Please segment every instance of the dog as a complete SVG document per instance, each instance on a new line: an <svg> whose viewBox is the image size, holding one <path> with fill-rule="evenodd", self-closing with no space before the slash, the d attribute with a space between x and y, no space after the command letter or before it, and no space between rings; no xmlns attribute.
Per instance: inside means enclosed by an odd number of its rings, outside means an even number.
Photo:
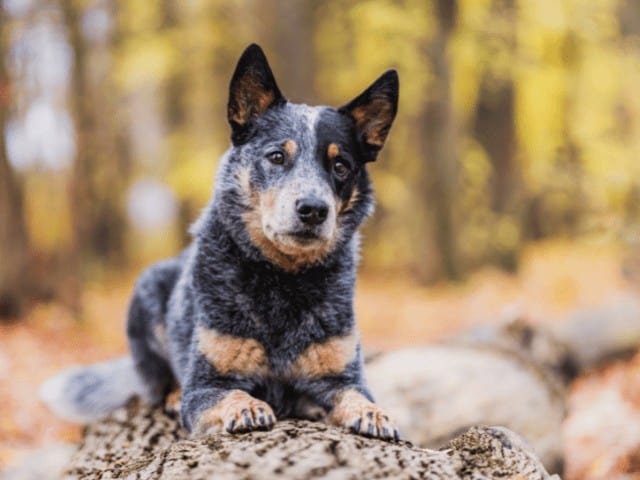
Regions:
<svg viewBox="0 0 640 480"><path fill-rule="evenodd" d="M271 428L279 417L322 419L362 435L396 441L399 433L392 421L374 402L363 375L363 356L354 317L353 297L359 245L358 228L373 211L374 201L367 165L375 160L385 142L398 109L399 83L397 72L390 69L353 100L341 108L317 107L291 103L281 93L262 49L253 43L241 55L229 86L228 119L231 129L231 145L220 161L212 199L192 228L193 242L180 256L154 264L138 278L130 305L126 327L131 355L104 363L71 369L45 382L40 395L59 416L85 423L107 414L136 394L151 403L160 403L175 386L181 389L180 419L185 428L196 436L224 432L234 433Z"/></svg>

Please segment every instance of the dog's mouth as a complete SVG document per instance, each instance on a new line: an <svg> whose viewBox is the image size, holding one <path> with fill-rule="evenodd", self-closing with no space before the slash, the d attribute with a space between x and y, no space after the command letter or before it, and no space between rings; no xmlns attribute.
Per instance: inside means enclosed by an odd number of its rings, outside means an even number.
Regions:
<svg viewBox="0 0 640 480"><path fill-rule="evenodd" d="M278 235L279 243L284 244L287 246L294 245L299 248L314 248L321 244L325 243L326 239L313 230L294 230L296 231L291 231Z"/></svg>
<svg viewBox="0 0 640 480"><path fill-rule="evenodd" d="M278 249L284 253L290 255L297 255L309 251L324 247L327 243L327 238L315 231L310 229L299 229L276 233L272 237L273 242Z"/></svg>
<svg viewBox="0 0 640 480"><path fill-rule="evenodd" d="M287 235L301 242L311 242L321 240L321 238L315 231L309 230L298 230L296 231L288 232Z"/></svg>

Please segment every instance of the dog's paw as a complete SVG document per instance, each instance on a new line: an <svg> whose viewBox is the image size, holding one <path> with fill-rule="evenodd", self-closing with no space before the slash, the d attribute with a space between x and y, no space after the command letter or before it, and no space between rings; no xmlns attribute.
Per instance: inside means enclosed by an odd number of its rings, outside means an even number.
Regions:
<svg viewBox="0 0 640 480"><path fill-rule="evenodd" d="M399 434L398 430L385 412L372 403L370 406L361 408L349 422L351 430L355 433L371 437L389 440L399 440Z"/></svg>
<svg viewBox="0 0 640 480"><path fill-rule="evenodd" d="M275 416L270 406L261 400L250 401L248 405L240 406L227 417L225 424L225 429L231 433L239 433L253 430L268 429L272 428L275 423Z"/></svg>
<svg viewBox="0 0 640 480"><path fill-rule="evenodd" d="M387 414L380 408L355 390L347 390L339 395L330 416L330 421L335 425L345 427L358 434L365 436L387 440L399 440L399 434L398 430Z"/></svg>
<svg viewBox="0 0 640 480"><path fill-rule="evenodd" d="M215 405L201 414L194 429L194 435L208 435L222 432L239 433L255 430L267 430L272 428L276 422L276 418L270 406L263 401L259 400L240 390L232 390Z"/></svg>

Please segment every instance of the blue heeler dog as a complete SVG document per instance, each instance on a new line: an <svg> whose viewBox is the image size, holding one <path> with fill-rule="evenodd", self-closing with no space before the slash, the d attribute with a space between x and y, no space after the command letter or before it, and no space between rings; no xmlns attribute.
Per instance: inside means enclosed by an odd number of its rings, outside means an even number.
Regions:
<svg viewBox="0 0 640 480"><path fill-rule="evenodd" d="M366 167L382 149L397 111L399 84L396 71L389 70L351 102L340 108L316 107L289 103L279 90L261 47L251 44L241 56L231 81L228 108L232 145L220 162L213 198L193 228L194 242L176 258L156 263L139 277L130 306L127 331L131 355L114 361L69 370L46 382L40 393L53 410L63 417L85 421L107 414L137 394L147 401L159 404L173 388L181 388L180 418L191 433L241 432L272 427L277 418L322 418L359 434L397 440L398 432L386 414L374 404L364 378L362 353L354 318L353 294L358 253L358 228L373 209L372 189Z"/></svg>

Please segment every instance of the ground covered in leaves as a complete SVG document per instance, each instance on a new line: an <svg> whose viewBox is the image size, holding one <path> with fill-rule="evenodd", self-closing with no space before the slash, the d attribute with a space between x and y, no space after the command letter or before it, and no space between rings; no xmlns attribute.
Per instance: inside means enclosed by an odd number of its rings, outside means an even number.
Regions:
<svg viewBox="0 0 640 480"><path fill-rule="evenodd" d="M492 270L481 271L461 285L418 286L408 280L389 275L363 275L360 279L356 301L357 312L364 343L369 352L427 343L481 322L497 322L519 310L533 322L560 322L565 316L576 309L597 307L612 302L624 295L640 295L640 291L622 277L620 252L601 249L598 245L577 247L554 243L532 247L525 256L518 275L510 275ZM88 286L84 299L85 309L82 320L77 320L64 305L53 304L37 306L24 321L0 327L0 469L21 460L33 449L61 442L76 442L80 437L80 428L56 419L37 400L37 387L44 379L71 364L105 359L125 351L124 320L133 274ZM619 361L597 371L587 372L572 385L570 399L570 411L564 430L568 479L609 479L625 473L625 478L640 478L640 355L626 361Z"/></svg>

